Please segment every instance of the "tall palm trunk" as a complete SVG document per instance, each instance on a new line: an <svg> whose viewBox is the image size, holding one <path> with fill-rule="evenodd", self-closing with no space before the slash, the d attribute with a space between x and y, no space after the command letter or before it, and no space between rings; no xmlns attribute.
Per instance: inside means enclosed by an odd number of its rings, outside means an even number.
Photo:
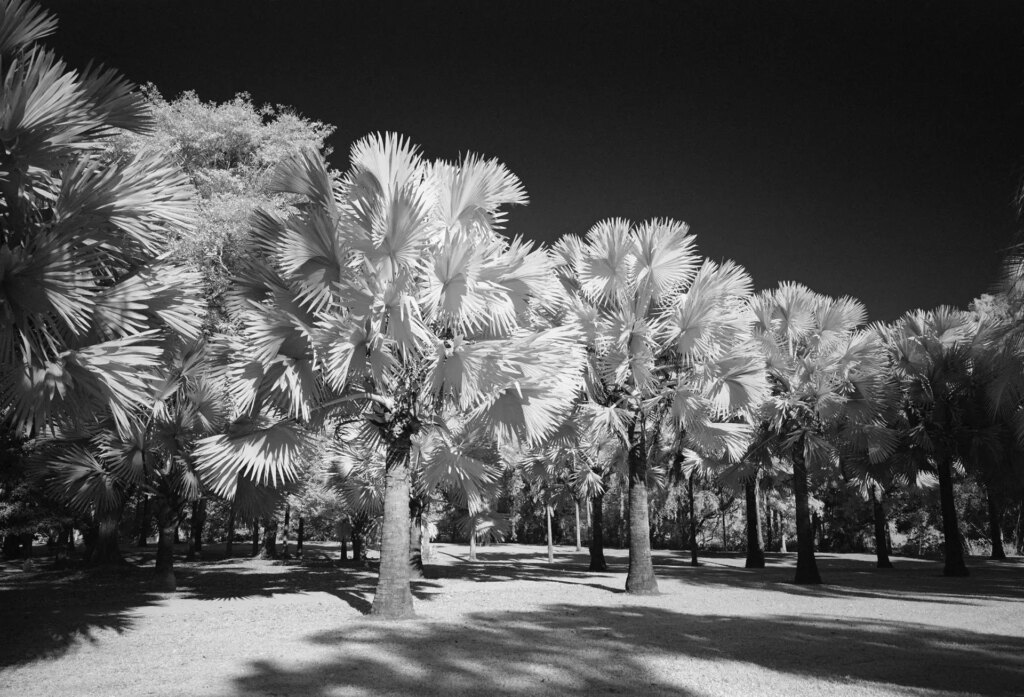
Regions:
<svg viewBox="0 0 1024 697"><path fill-rule="evenodd" d="M1005 560L1006 556L1003 545L1000 522L1001 516L1001 512L997 495L993 493L990 486L987 491L989 518L989 528L991 544L991 554L990 558L994 560Z"/></svg>
<svg viewBox="0 0 1024 697"><path fill-rule="evenodd" d="M761 531L758 498L758 488L756 477L745 483L747 547L745 568L765 568L764 546Z"/></svg>
<svg viewBox="0 0 1024 697"><path fill-rule="evenodd" d="M147 545L150 532L150 520L152 516L150 497L144 496L141 508L137 508L137 546L142 547Z"/></svg>
<svg viewBox="0 0 1024 697"><path fill-rule="evenodd" d="M687 493L689 512L689 526L690 538L691 566L699 566L698 552L697 531L695 505L694 484L694 480L696 476L696 469L693 470L688 478Z"/></svg>
<svg viewBox="0 0 1024 697"><path fill-rule="evenodd" d="M883 504L876 492L876 488L873 484L870 488L870 495L873 509L875 541L877 562L877 568L894 568L889 558L889 549L886 531L887 525L885 512Z"/></svg>
<svg viewBox="0 0 1024 697"><path fill-rule="evenodd" d="M301 557L303 553L304 535L304 518L300 516L298 520L297 535L296 556Z"/></svg>
<svg viewBox="0 0 1024 697"><path fill-rule="evenodd" d="M646 480L647 476L647 464L642 421L638 420L637 433L629 453L629 566L625 587L628 594L653 595L658 594L658 587L653 568L650 541L650 529Z"/></svg>
<svg viewBox="0 0 1024 697"><path fill-rule="evenodd" d="M607 571L607 565L604 554L603 523L603 508L604 494L603 492L591 499L591 538L589 548L590 558L589 571Z"/></svg>
<svg viewBox="0 0 1024 697"><path fill-rule="evenodd" d="M279 524L275 514L264 519L262 544L260 547L259 558L264 559L274 559L278 557L277 544L277 537Z"/></svg>
<svg viewBox="0 0 1024 697"><path fill-rule="evenodd" d="M420 539L421 559L423 563L430 563L433 555L430 538L428 513L429 511L429 501L421 510L419 518L420 530Z"/></svg>
<svg viewBox="0 0 1024 697"><path fill-rule="evenodd" d="M235 510L234 503L231 502L227 526L227 538L225 552L225 556L228 558L232 557L235 532Z"/></svg>
<svg viewBox="0 0 1024 697"><path fill-rule="evenodd" d="M120 515L120 510L113 510L100 515L96 528L95 538L89 556L89 563L95 565L104 565L121 563L122 559L119 547L119 535L118 531Z"/></svg>
<svg viewBox="0 0 1024 697"><path fill-rule="evenodd" d="M471 527L469 535L469 548L468 561L474 562L478 561L477 552L477 537L475 527L475 521L471 521Z"/></svg>
<svg viewBox="0 0 1024 697"><path fill-rule="evenodd" d="M202 551L202 532L207 518L206 509L206 500L202 498L193 503L190 535L189 558L191 559L200 556Z"/></svg>
<svg viewBox="0 0 1024 697"><path fill-rule="evenodd" d="M547 551L548 563L552 564L554 560L552 532L552 509L550 505L545 505L547 541Z"/></svg>
<svg viewBox="0 0 1024 697"><path fill-rule="evenodd" d="M160 592L172 592L176 590L176 579L173 567L174 539L179 520L177 509L165 497L161 497L156 500L156 518L158 529L157 553L154 583L154 588Z"/></svg>
<svg viewBox="0 0 1024 697"><path fill-rule="evenodd" d="M939 494L943 521L943 528L945 547L945 556L944 575L956 577L968 576L969 572L964 562L957 515L955 504L951 462L947 456L938 459Z"/></svg>
<svg viewBox="0 0 1024 697"><path fill-rule="evenodd" d="M252 555L254 556L258 555L260 547L259 544L259 523L257 518L252 521Z"/></svg>
<svg viewBox="0 0 1024 697"><path fill-rule="evenodd" d="M409 456L412 434L408 433L388 444L384 500L383 524L378 582L370 614L396 619L412 617L414 613L409 562L411 471Z"/></svg>
<svg viewBox="0 0 1024 697"><path fill-rule="evenodd" d="M581 530L580 509L579 500L574 498L575 512L575 522L576 542L575 551L580 552L582 548L581 541Z"/></svg>
<svg viewBox="0 0 1024 697"><path fill-rule="evenodd" d="M820 584L821 580L814 554L814 541L809 504L809 491L808 476L803 449L804 445L804 438L800 438L793 452L793 477L795 501L797 532L797 544L798 552L796 572L794 582L798 584Z"/></svg>

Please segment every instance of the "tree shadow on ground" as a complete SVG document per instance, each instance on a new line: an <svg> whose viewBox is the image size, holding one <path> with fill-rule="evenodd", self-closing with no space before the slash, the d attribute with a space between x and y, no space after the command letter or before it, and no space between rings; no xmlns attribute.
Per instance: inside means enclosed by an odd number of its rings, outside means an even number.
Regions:
<svg viewBox="0 0 1024 697"><path fill-rule="evenodd" d="M970 560L971 576L966 578L949 578L942 576L942 561L896 558L892 569L879 569L863 555L818 554L817 563L824 583L820 585L794 585L795 554L767 553L765 569L747 569L743 567L744 555L735 553L702 554L698 567L690 566L688 552L654 550L655 576L696 585L748 589L816 597L883 599L970 605L985 600L1024 600L1024 559L1015 558L1003 561L974 558ZM452 564L428 567L427 578L460 579L487 582L514 580L579 583L611 592L624 592L614 574L626 571L628 559L626 550L605 550L610 569L607 573L589 572L586 552L556 554L554 564L548 564L542 548L518 547L505 549L494 547L479 555L479 562L459 561L459 556L441 552Z"/></svg>
<svg viewBox="0 0 1024 697"><path fill-rule="evenodd" d="M608 694L687 695L728 692L737 694L772 693L772 685L790 675L822 681L815 689L838 683L848 685L853 694L863 683L997 696L1018 695L1024 674L1024 639L901 622L786 616L768 617L697 616L651 607L602 608L559 604L528 612L482 612L460 617L458 623L399 623L361 622L336 631L312 635L309 642L333 648L331 658L318 657L314 668L257 661L235 683L236 695L302 695L313 697L337 694L385 692L398 697L453 694L532 695L537 694L590 695ZM758 667L755 673L739 671L730 661Z"/></svg>
<svg viewBox="0 0 1024 697"><path fill-rule="evenodd" d="M133 610L159 601L161 596L151 590L152 570L128 565L119 565L114 567L83 570L44 571L20 574L3 574L0 579L0 668L58 656L79 643L96 641L98 633L107 630L123 633L133 628Z"/></svg>
<svg viewBox="0 0 1024 697"><path fill-rule="evenodd" d="M0 668L59 656L81 643L95 642L100 632L111 630L121 633L133 630L137 610L176 597L220 601L294 593L326 592L340 599L362 614L369 612L377 580L376 564L343 566L243 559L209 562L174 562L178 591L172 595L153 591L154 570L151 563L141 566L134 561L146 561L144 555L125 555L131 561L108 568L51 570L52 560L42 555L36 557L37 572L15 572L13 564L0 577ZM413 582L413 594L417 600L428 601L438 594L438 584L426 580Z"/></svg>

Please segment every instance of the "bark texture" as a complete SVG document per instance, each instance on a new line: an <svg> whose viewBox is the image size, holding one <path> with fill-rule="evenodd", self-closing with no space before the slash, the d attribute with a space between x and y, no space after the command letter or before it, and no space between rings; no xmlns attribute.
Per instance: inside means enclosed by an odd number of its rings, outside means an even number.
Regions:
<svg viewBox="0 0 1024 697"><path fill-rule="evenodd" d="M156 503L156 517L158 529L158 536L155 575L153 583L156 591L163 592L174 592L176 588L176 578L174 573L173 562L175 532L179 522L176 510L166 499L159 499Z"/></svg>
<svg viewBox="0 0 1024 697"><path fill-rule="evenodd" d="M885 512L883 504L876 492L876 488L873 484L870 489L870 494L873 510L875 544L876 548L877 568L894 568L889 558L889 552L888 537L886 533L887 524Z"/></svg>
<svg viewBox="0 0 1024 697"><path fill-rule="evenodd" d="M1006 560L1006 555L1003 545L1000 522L1001 516L1001 510L1000 503L996 495L989 488L987 493L989 520L989 530L991 545L991 554L990 558L994 560Z"/></svg>
<svg viewBox="0 0 1024 697"><path fill-rule="evenodd" d="M793 477L795 500L795 507L797 534L797 566L794 582L798 584L820 584L821 580L814 554L814 538L809 505L808 475L803 450L803 437L794 448L793 459Z"/></svg>
<svg viewBox="0 0 1024 697"><path fill-rule="evenodd" d="M592 498L591 505L591 538L589 548L590 560L589 571L606 571L608 567L604 553L603 526L603 509L604 493Z"/></svg>
<svg viewBox="0 0 1024 697"><path fill-rule="evenodd" d="M764 546L761 532L758 499L758 486L756 478L745 483L746 513L747 551L745 568L765 568Z"/></svg>
<svg viewBox="0 0 1024 697"><path fill-rule="evenodd" d="M119 547L118 525L119 521L119 511L111 511L101 516L97 524L95 537L89 555L89 563L95 565L119 564L122 560Z"/></svg>
<svg viewBox="0 0 1024 697"><path fill-rule="evenodd" d="M969 572L964 561L957 514L955 504L951 463L948 458L940 458L938 464L939 490L943 524L945 554L944 575L955 577L969 576Z"/></svg>
<svg viewBox="0 0 1024 697"><path fill-rule="evenodd" d="M629 565L625 587L627 593L641 595L655 595L659 593L651 555L648 497L646 482L647 471L646 452L643 436L643 426L639 425L639 432L629 453Z"/></svg>
<svg viewBox="0 0 1024 697"><path fill-rule="evenodd" d="M414 614L410 582L410 509L411 475L409 456L411 433L396 442L389 444L388 465L385 477L384 510L378 583L370 614L391 619L411 618Z"/></svg>
<svg viewBox="0 0 1024 697"><path fill-rule="evenodd" d="M691 566L699 566L696 517L694 489L694 480L696 476L696 471L692 471L688 479L687 490L687 494L689 513L689 526L690 538Z"/></svg>

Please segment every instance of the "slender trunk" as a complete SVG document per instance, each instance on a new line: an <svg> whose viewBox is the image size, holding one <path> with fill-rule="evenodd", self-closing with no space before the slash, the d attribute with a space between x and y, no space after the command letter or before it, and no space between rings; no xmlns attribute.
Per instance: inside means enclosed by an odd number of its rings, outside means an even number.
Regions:
<svg viewBox="0 0 1024 697"><path fill-rule="evenodd" d="M89 558L90 563L94 565L119 564L122 560L119 548L119 538L118 529L120 512L115 510L101 515L97 524L95 537Z"/></svg>
<svg viewBox="0 0 1024 697"><path fill-rule="evenodd" d="M954 491L951 463L947 457L939 458L938 465L939 489L945 547L945 556L944 575L957 577L968 576L969 572L964 561L957 514L955 506Z"/></svg>
<svg viewBox="0 0 1024 697"><path fill-rule="evenodd" d="M745 568L765 568L765 560L763 543L760 526L760 515L758 501L758 486L756 477L745 483L746 511L747 551Z"/></svg>
<svg viewBox="0 0 1024 697"><path fill-rule="evenodd" d="M364 545L364 541L362 531L362 527L361 525L357 527L354 525L351 537L352 543L352 559L354 563L361 563L364 557L364 553L363 549Z"/></svg>
<svg viewBox="0 0 1024 697"><path fill-rule="evenodd" d="M589 571L605 571L608 569L604 554L603 521L603 509L604 493L602 492L591 500L591 539L589 547L590 557Z"/></svg>
<svg viewBox="0 0 1024 697"><path fill-rule="evenodd" d="M192 516L192 522L190 534L191 543L190 550L193 557L201 557L202 549L202 535L207 517L206 509L207 505L206 499L202 498L193 503Z"/></svg>
<svg viewBox="0 0 1024 697"><path fill-rule="evenodd" d="M342 538L340 542L340 549L339 560L344 563L348 561L347 539Z"/></svg>
<svg viewBox="0 0 1024 697"><path fill-rule="evenodd" d="M1001 509L996 494L994 494L991 488L987 488L987 493L989 517L989 526L991 545L991 554L990 558L994 560L1005 560L1006 556L1003 545L1000 522L1001 520Z"/></svg>
<svg viewBox="0 0 1024 697"><path fill-rule="evenodd" d="M298 520L297 539L296 556L301 557L303 553L304 533L304 518L300 516Z"/></svg>
<svg viewBox="0 0 1024 697"><path fill-rule="evenodd" d="M780 542L780 552L784 553L788 553L787 544L787 537L785 523L783 514L781 512L777 512L777 527L779 532Z"/></svg>
<svg viewBox="0 0 1024 697"><path fill-rule="evenodd" d="M424 577L424 571L423 566L420 516L420 506L417 498L411 498L410 503L409 539L410 549L409 559L410 569L410 577L420 579Z"/></svg>
<svg viewBox="0 0 1024 697"><path fill-rule="evenodd" d="M225 551L225 554L228 559L233 555L233 548L235 532L235 509L233 501L230 508L227 526L227 539Z"/></svg>
<svg viewBox="0 0 1024 697"><path fill-rule="evenodd" d="M478 561L476 542L477 544L475 525L475 519L471 523L471 527L469 535L469 550L468 561L474 562Z"/></svg>
<svg viewBox="0 0 1024 697"><path fill-rule="evenodd" d="M797 531L797 544L798 552L796 572L794 582L798 584L821 584L821 579L817 568L814 552L814 541L809 504L809 491L808 476L803 449L805 439L801 437L793 452L793 477L795 500Z"/></svg>
<svg viewBox="0 0 1024 697"><path fill-rule="evenodd" d="M723 547L722 545L723 552L728 552L727 523L727 512L724 507L722 510L722 537Z"/></svg>
<svg viewBox="0 0 1024 697"><path fill-rule="evenodd" d="M259 524L257 519L254 519L252 523L252 555L254 556L258 555L260 547L259 544Z"/></svg>
<svg viewBox="0 0 1024 697"><path fill-rule="evenodd" d="M646 486L647 471L646 450L644 439L644 426L641 417L637 420L634 442L629 453L629 565L625 587L627 594L653 595L658 594L658 584L654 573L651 553L647 487Z"/></svg>
<svg viewBox="0 0 1024 697"><path fill-rule="evenodd" d="M420 536L421 558L424 563L430 563L432 559L432 551L430 538L428 512L429 510L429 503L421 510L420 517Z"/></svg>
<svg viewBox="0 0 1024 697"><path fill-rule="evenodd" d="M869 491L873 509L875 541L877 562L877 568L894 568L890 560L886 533L887 523L883 504L877 495L875 485L872 485Z"/></svg>
<svg viewBox="0 0 1024 697"><path fill-rule="evenodd" d="M176 590L176 580L173 567L174 543L175 534L179 521L176 508L168 501L162 497L156 500L156 517L158 528L157 552L154 582L154 588L159 592L172 592Z"/></svg>
<svg viewBox="0 0 1024 697"><path fill-rule="evenodd" d="M290 502L286 500L283 525L280 529L281 538L282 554L283 557L288 558L289 554L290 525L291 521L290 514Z"/></svg>
<svg viewBox="0 0 1024 697"><path fill-rule="evenodd" d="M263 538L259 556L262 559L274 559L278 557L277 542L278 529L279 525L275 514L264 519L263 528Z"/></svg>
<svg viewBox="0 0 1024 697"><path fill-rule="evenodd" d="M554 559L552 533L552 511L551 506L545 505L547 540L547 555L549 564L553 563Z"/></svg>
<svg viewBox="0 0 1024 697"><path fill-rule="evenodd" d="M694 479L696 475L696 470L691 472L688 480L687 493L689 512L690 545L691 559L691 566L699 566L698 551L697 530L695 506L694 485Z"/></svg>
<svg viewBox="0 0 1024 697"><path fill-rule="evenodd" d="M411 593L409 564L411 471L409 456L412 433L407 433L389 445L385 483L383 522L378 583L370 614L393 619L408 618L414 615L413 598Z"/></svg>
<svg viewBox="0 0 1024 697"><path fill-rule="evenodd" d="M574 498L575 512L575 520L576 542L575 552L580 552L582 548L581 541L581 530L580 511L579 500Z"/></svg>
<svg viewBox="0 0 1024 697"><path fill-rule="evenodd" d="M150 532L150 520L152 516L151 507L151 499L146 495L143 499L142 506L139 512L137 520L137 546L142 547L147 546Z"/></svg>

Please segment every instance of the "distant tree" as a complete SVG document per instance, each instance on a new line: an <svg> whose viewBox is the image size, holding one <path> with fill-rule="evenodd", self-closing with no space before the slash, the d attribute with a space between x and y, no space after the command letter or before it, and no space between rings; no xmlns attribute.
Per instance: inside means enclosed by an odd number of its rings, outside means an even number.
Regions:
<svg viewBox="0 0 1024 697"><path fill-rule="evenodd" d="M729 261L721 265L700 259L686 225L671 220L653 220L637 225L618 219L598 222L583 239L572 236L561 238L555 248L560 279L572 298L572 321L580 325L589 360L584 398L596 424L608 434L619 439L629 454L629 532L630 564L625 587L628 593L651 594L658 591L651 558L647 479L649 460L656 451L662 417L670 414L687 447L709 453L728 451L738 457L746 447L751 430L744 424L724 422L757 399L766 387L761 361L748 333L752 321L743 303L751 291L751 280L742 268Z"/></svg>

